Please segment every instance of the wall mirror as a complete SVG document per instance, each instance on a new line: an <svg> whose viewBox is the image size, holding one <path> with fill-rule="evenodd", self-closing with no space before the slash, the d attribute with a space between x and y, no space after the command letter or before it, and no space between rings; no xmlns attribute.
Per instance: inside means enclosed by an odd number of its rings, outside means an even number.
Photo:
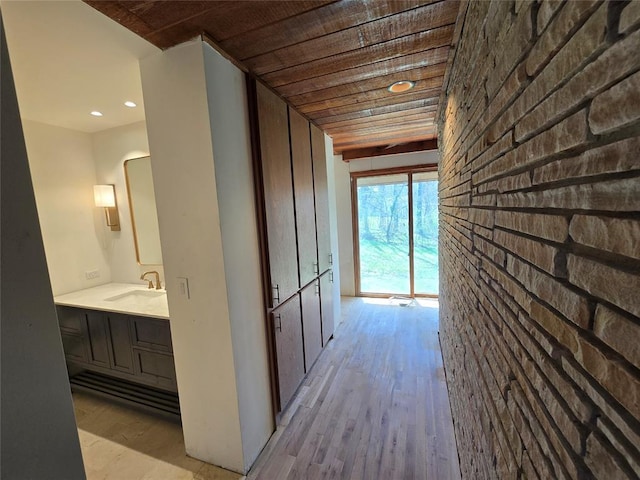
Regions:
<svg viewBox="0 0 640 480"><path fill-rule="evenodd" d="M125 161L124 165L131 216L137 261L142 265L162 265L162 259L157 213L151 167L150 157L143 157Z"/></svg>

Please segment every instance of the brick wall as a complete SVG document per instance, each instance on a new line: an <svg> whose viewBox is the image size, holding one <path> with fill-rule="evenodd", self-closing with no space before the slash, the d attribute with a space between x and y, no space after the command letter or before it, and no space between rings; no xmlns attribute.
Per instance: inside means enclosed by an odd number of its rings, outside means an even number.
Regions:
<svg viewBox="0 0 640 480"><path fill-rule="evenodd" d="M473 1L463 6L466 11L440 118L441 282L441 337L463 479L628 479L640 477L640 141L640 2L552 1Z"/></svg>

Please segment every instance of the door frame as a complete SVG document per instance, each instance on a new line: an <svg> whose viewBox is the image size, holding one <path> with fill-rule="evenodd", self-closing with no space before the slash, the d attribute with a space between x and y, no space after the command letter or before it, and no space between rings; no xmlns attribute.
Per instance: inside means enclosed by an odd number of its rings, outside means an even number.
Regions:
<svg viewBox="0 0 640 480"><path fill-rule="evenodd" d="M354 276L355 296L362 296L386 298L394 294L391 293L370 293L361 291L360 278L360 260L359 237L358 214L357 182L358 178L399 174L408 174L408 197L409 201L408 210L409 220L408 224L409 246L410 297L438 298L438 294L415 294L414 290L414 281L413 216L412 175L418 173L438 171L438 164L421 164L423 165L397 167L382 169L350 172L351 201L352 211L352 241L354 265Z"/></svg>

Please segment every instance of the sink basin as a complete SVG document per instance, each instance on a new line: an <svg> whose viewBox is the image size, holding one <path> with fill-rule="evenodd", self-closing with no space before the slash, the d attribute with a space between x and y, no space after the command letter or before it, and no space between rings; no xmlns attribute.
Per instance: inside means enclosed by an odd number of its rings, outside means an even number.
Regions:
<svg viewBox="0 0 640 480"><path fill-rule="evenodd" d="M106 301L133 300L148 300L153 298L157 298L166 295L166 291L156 290L134 290L127 292L110 297L104 299Z"/></svg>

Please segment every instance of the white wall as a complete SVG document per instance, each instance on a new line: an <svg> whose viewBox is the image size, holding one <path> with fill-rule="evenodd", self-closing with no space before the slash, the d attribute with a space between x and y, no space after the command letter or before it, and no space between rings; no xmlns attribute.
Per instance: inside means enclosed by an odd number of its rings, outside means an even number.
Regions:
<svg viewBox="0 0 640 480"><path fill-rule="evenodd" d="M106 247L112 232L106 230L104 212L94 206L93 186L96 182L96 171L92 158L92 143L90 134L83 133L31 121L23 120L23 127L32 178L53 293L57 295L106 283L111 280L111 269ZM89 280L85 279L85 271L99 270L100 278Z"/></svg>
<svg viewBox="0 0 640 480"><path fill-rule="evenodd" d="M337 224L338 218L336 192L336 178L334 170L335 168L333 152L333 139L325 133L324 137L325 141L325 151L327 155L326 163L327 171L328 201L329 199L329 216L331 243L331 249L333 257L333 295L334 319L336 327L341 322L341 314L340 293L341 289L340 260L338 229Z"/></svg>
<svg viewBox="0 0 640 480"><path fill-rule="evenodd" d="M53 293L57 295L110 282L143 283L139 277L146 270L158 270L163 279L163 266L141 266L137 264L123 164L125 160L148 155L146 124L142 122L90 134L23 119L25 138ZM121 231L112 231L106 226L103 210L94 206L93 185L98 183L115 184ZM87 280L85 272L99 270L99 278Z"/></svg>
<svg viewBox="0 0 640 480"><path fill-rule="evenodd" d="M217 193L227 290L240 418L244 464L244 471L248 470L268 440L274 429L271 404L266 331L260 265L261 260L259 248L248 112L244 74L208 45L204 44L204 55Z"/></svg>
<svg viewBox="0 0 640 480"><path fill-rule="evenodd" d="M149 149L145 122L138 122L133 124L106 130L92 134L92 150L96 171L96 183L115 184L121 228L121 232L109 232L104 248L111 267L111 281L122 283L141 283L140 277L143 272L150 270L158 270L164 284L164 273L161 265L139 265L136 258L130 210L127 192L124 168L124 161L149 155Z"/></svg>
<svg viewBox="0 0 640 480"><path fill-rule="evenodd" d="M341 155L335 155L334 160L334 170L336 194L337 219L340 262L340 276L341 294L347 296L355 296L355 284L353 244L351 190L350 173L355 172L384 169L396 167L438 163L440 158L439 151L427 151L374 157L343 162Z"/></svg>
<svg viewBox="0 0 640 480"><path fill-rule="evenodd" d="M228 298L219 211L202 41L193 41L141 60L141 73L153 174L160 222L160 232L170 311L172 336L186 450L193 457L240 472L244 470L238 391L236 380ZM191 298L179 294L178 277L188 277Z"/></svg>

